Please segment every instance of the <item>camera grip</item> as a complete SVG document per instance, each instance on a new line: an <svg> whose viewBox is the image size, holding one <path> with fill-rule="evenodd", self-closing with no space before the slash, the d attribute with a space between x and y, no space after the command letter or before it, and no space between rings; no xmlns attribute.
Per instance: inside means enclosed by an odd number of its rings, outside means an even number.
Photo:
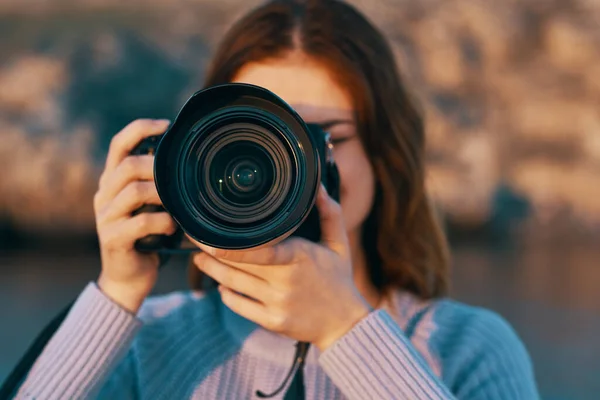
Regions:
<svg viewBox="0 0 600 400"><path fill-rule="evenodd" d="M137 251L144 252L152 252L157 250L163 247L166 239L166 235L149 235L139 239L135 241L134 247ZM134 211L131 216L134 216L144 212L159 212L164 211L163 207L155 205L149 205L147 204Z"/></svg>
<svg viewBox="0 0 600 400"><path fill-rule="evenodd" d="M173 235L150 235L136 240L134 247L137 251L144 252L159 252L163 250L173 249L179 247L183 234L182 230L179 227ZM140 155L155 154L156 150L162 136L159 135L147 137L143 140L131 151L130 155ZM132 216L134 216L144 212L162 212L166 210L162 207L163 206L147 204L132 212Z"/></svg>

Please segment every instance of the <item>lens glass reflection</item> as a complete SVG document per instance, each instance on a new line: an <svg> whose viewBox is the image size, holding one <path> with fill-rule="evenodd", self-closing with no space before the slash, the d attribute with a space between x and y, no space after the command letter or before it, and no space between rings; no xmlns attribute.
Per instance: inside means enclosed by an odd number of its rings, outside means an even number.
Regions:
<svg viewBox="0 0 600 400"><path fill-rule="evenodd" d="M275 168L273 160L265 150L255 142L245 141L239 141L226 145L215 154L213 161L210 165L210 182L215 192L219 193L223 200L233 205L240 206L248 206L256 204L265 198L272 188L274 182Z"/></svg>

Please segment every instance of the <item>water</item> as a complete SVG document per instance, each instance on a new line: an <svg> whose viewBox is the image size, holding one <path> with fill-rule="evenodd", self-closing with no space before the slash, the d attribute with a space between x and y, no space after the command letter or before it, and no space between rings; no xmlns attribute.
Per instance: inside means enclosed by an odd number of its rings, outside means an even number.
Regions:
<svg viewBox="0 0 600 400"><path fill-rule="evenodd" d="M532 246L520 248L494 248L478 245L458 245L454 250L453 297L471 304L490 308L500 313L512 324L525 343L533 359L539 387L545 399L593 399L600 393L600 303L600 250L590 246ZM42 327L67 303L78 294L87 282L95 278L99 270L99 260L96 252L20 251L0 257L0 319L2 326L0 333L0 379L4 379L12 367ZM163 270L156 291L164 292L185 287L185 261L176 258L171 265Z"/></svg>

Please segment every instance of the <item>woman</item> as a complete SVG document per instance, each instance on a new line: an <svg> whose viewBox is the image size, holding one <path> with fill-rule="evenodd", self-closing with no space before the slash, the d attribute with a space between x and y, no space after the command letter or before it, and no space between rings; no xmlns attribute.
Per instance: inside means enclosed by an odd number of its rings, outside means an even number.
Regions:
<svg viewBox="0 0 600 400"><path fill-rule="evenodd" d="M22 385L18 398L169 398L227 399L254 398L256 391L273 392L283 380L293 358L295 341L312 342L303 372L306 399L398 399L532 399L538 397L529 357L513 330L498 315L444 299L448 279L446 242L424 191L424 125L400 81L390 48L380 33L352 7L336 0L304 1L274 1L251 12L229 31L216 53L205 84L244 82L269 88L294 107L307 122L318 123L331 132L342 183L341 208L321 189L317 202L324 234L321 244L294 238L264 249L235 252L206 248L194 258L193 291L146 299L157 278L157 257L133 251L134 240L149 234L170 234L176 225L166 213L131 215L141 204L161 203L152 180L153 157L128 155L141 138L165 132L169 121L137 120L114 137L94 201L103 267L98 281L88 285ZM219 283L219 289L203 289L206 275Z"/></svg>

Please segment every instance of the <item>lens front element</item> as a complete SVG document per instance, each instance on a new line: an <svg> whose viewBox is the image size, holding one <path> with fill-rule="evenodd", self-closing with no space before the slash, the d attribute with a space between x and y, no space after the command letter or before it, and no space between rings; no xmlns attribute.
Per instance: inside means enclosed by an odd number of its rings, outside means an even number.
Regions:
<svg viewBox="0 0 600 400"><path fill-rule="evenodd" d="M261 185L262 181L263 171L255 164L250 161L241 161L235 165L231 174L227 174L227 179L231 181L234 186L238 191L245 192L251 192Z"/></svg>
<svg viewBox="0 0 600 400"><path fill-rule="evenodd" d="M242 224L255 223L273 215L284 202L289 201L288 195L292 184L297 181L295 173L297 170L281 137L257 125L246 123L229 124L212 133L209 138L196 150L197 167L190 179L199 179L200 184L197 188L199 196L197 206L211 213L206 216L211 216L215 223L227 223Z"/></svg>

